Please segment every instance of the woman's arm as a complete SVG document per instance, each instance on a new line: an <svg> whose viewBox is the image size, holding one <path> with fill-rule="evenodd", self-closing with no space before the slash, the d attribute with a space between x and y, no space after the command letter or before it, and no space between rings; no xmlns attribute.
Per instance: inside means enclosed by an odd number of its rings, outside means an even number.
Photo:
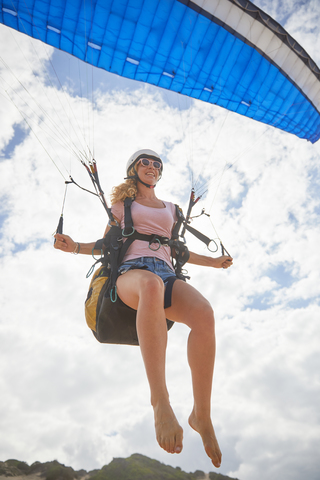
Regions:
<svg viewBox="0 0 320 480"><path fill-rule="evenodd" d="M95 245L95 242L85 243L81 243L73 241L73 239L67 235L56 233L55 238L54 248L67 252L77 254L86 254L91 255L93 249ZM95 250L94 253L96 254L100 254L100 250Z"/></svg>
<svg viewBox="0 0 320 480"><path fill-rule="evenodd" d="M58 233L54 235L55 241L54 248L67 252L77 254L82 254L93 255L91 254L98 255L102 252L99 250L93 250L96 242L84 243L75 242L70 236ZM104 237L112 227L108 224L105 230ZM116 222L111 222L111 225L116 225ZM117 222L119 222L117 218L114 217Z"/></svg>
<svg viewBox="0 0 320 480"><path fill-rule="evenodd" d="M233 263L233 258L229 256L223 255L219 257L215 258L202 255L199 255L195 253L190 251L190 256L188 262L188 263L197 265L202 266L207 266L217 268L222 268L226 269L232 265Z"/></svg>

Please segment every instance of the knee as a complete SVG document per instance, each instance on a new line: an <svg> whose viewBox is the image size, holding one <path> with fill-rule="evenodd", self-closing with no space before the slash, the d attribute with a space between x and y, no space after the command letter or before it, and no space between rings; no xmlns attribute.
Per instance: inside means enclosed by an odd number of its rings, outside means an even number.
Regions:
<svg viewBox="0 0 320 480"><path fill-rule="evenodd" d="M196 316L197 320L198 328L202 328L206 331L208 335L213 334L214 334L215 330L215 324L214 313L212 308L210 304L207 300L203 301L199 307L198 307Z"/></svg>
<svg viewBox="0 0 320 480"><path fill-rule="evenodd" d="M208 301L207 300L205 304L203 307L203 315L206 319L207 322L214 327L215 320L214 319L214 312L212 308L212 307Z"/></svg>
<svg viewBox="0 0 320 480"><path fill-rule="evenodd" d="M161 278L156 275L152 273L149 274L151 275L145 275L143 279L140 284L140 291L142 295L148 295L148 297L155 299L159 297L163 298L164 292L164 284Z"/></svg>

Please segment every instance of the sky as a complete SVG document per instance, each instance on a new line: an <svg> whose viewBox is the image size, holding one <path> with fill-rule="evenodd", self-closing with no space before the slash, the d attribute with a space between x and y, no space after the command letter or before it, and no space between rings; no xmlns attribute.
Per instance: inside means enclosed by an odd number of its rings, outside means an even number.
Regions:
<svg viewBox="0 0 320 480"><path fill-rule="evenodd" d="M241 480L319 479L320 458L319 393L320 273L320 185L320 142L313 145L294 136L218 108L88 68L0 25L0 198L0 392L0 461L15 458L30 463L55 459L78 470L100 468L116 457L127 457L136 452L186 470L218 471ZM65 254L53 249L53 236L62 208L65 186L70 174L79 184L90 187L85 170L70 150L82 147L83 137L94 151L106 197L124 177L126 160L139 148L150 148L162 155L165 165L163 177L157 188L157 196L185 207L193 181L197 189L209 186L193 213L198 215L204 207L207 214L193 220L193 226L213 238L219 237L235 260L228 271L189 266L190 283L201 291L212 304L216 320L217 350L212 401L212 418L223 455L221 469L215 469L204 452L200 438L186 424L192 407L191 379L186 357L187 327L175 324L169 335L167 355L167 380L171 402L184 431L184 449L180 455L169 455L158 447L155 437L147 382L139 348L99 344L86 325L83 306L90 280L85 277L94 260L88 256ZM260 1L256 4L275 17L320 66L320 11L318 1ZM64 213L64 231L78 242L94 241L102 236L108 219L98 199L70 184L67 192ZM194 239L187 237L190 249L205 255L212 254ZM58 73L59 82L52 72L52 64Z"/></svg>

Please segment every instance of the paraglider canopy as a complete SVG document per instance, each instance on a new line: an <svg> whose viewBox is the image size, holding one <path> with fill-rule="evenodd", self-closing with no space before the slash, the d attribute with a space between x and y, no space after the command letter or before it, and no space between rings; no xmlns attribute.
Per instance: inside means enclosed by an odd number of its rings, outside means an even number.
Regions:
<svg viewBox="0 0 320 480"><path fill-rule="evenodd" d="M217 105L289 132L315 143L320 137L320 70L308 55L277 22L248 0L212 0L187 2L183 0L95 0L85 3L80 0L44 0L40 2L11 0L0 0L0 21L4 24L71 54L95 66L125 77L148 83Z"/></svg>

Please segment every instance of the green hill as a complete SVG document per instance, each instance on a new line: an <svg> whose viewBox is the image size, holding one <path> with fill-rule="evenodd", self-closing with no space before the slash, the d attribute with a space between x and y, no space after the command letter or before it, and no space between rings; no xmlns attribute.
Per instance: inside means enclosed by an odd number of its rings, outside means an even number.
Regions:
<svg viewBox="0 0 320 480"><path fill-rule="evenodd" d="M204 472L198 470L193 473L186 473L179 467L174 468L140 454L134 454L127 458L115 458L108 464L99 469L88 472L84 470L75 471L72 467L68 467L56 461L42 463L36 462L29 466L26 462L11 459L4 462L0 462L0 479L6 477L25 476L27 480L39 480L43 479L48 480L203 480L207 478ZM209 472L209 480L238 480L221 474Z"/></svg>

